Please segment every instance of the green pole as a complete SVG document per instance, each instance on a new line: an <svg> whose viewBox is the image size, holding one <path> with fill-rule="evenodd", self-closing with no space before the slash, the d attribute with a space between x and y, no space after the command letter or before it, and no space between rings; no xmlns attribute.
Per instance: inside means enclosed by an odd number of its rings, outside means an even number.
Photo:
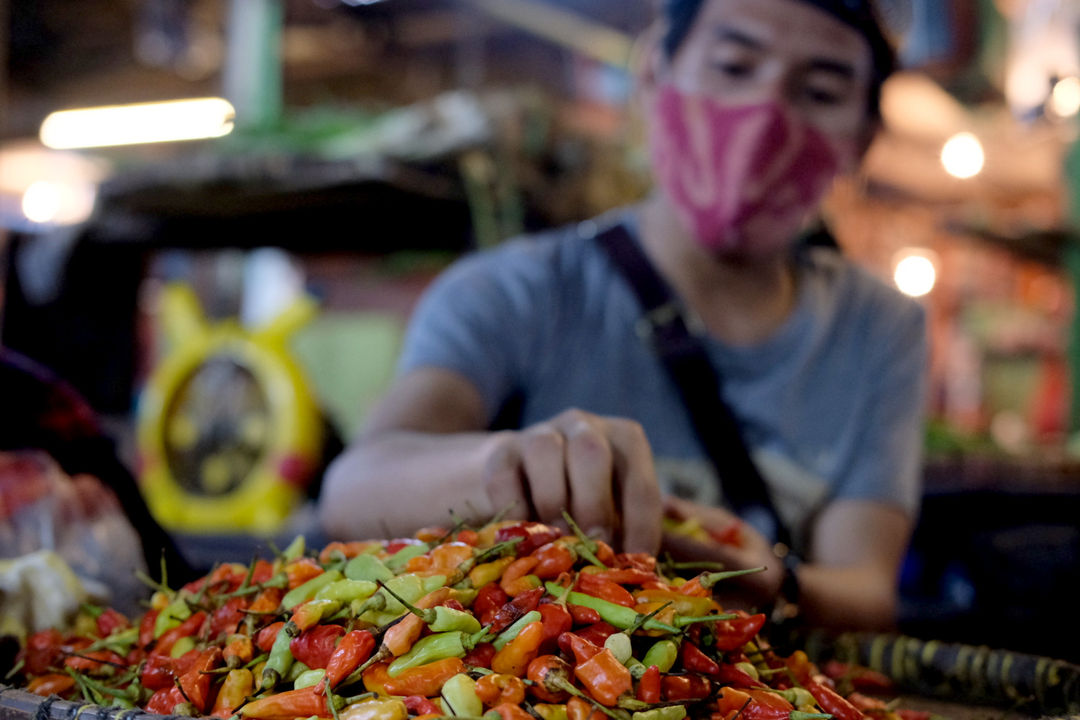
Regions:
<svg viewBox="0 0 1080 720"><path fill-rule="evenodd" d="M1080 247L1076 240L1076 231L1080 224L1080 144L1073 142L1066 155L1064 169L1067 198L1067 240L1062 251L1063 264L1074 294L1080 291ZM1067 363L1070 381L1069 414L1068 432L1071 437L1080 429L1080 313L1075 312L1070 324L1067 351Z"/></svg>
<svg viewBox="0 0 1080 720"><path fill-rule="evenodd" d="M280 125L283 105L281 58L281 38L284 20L283 0L230 0L227 30L227 44L223 82L225 95L235 108L237 130L256 131L272 130Z"/></svg>

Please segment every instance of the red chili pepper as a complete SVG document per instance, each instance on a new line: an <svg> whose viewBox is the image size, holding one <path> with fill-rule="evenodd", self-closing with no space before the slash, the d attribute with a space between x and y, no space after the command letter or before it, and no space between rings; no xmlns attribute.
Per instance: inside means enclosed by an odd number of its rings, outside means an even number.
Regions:
<svg viewBox="0 0 1080 720"><path fill-rule="evenodd" d="M388 555L393 555L406 547L423 543L423 541L417 538L397 538L386 542L385 550Z"/></svg>
<svg viewBox="0 0 1080 720"><path fill-rule="evenodd" d="M657 580L657 575L652 571L632 567L630 568L623 568L611 569L595 573L588 573L592 577L621 585L640 585ZM583 578L587 573L582 573Z"/></svg>
<svg viewBox="0 0 1080 720"><path fill-rule="evenodd" d="M535 621L524 626L517 635L493 656L491 669L496 672L521 677L525 675L528 665L539 653L539 649L544 635L543 622Z"/></svg>
<svg viewBox="0 0 1080 720"><path fill-rule="evenodd" d="M720 675L720 667L718 663L707 655L691 641L686 640L681 643L680 653L680 657L684 670L712 676Z"/></svg>
<svg viewBox="0 0 1080 720"><path fill-rule="evenodd" d="M82 649L88 646L91 641L86 638L84 644L81 639L77 645L73 642L70 646L74 654L68 656L64 661L64 666L81 672L90 673L99 672L109 667L126 666L126 662L124 658L112 650L99 650L86 652Z"/></svg>
<svg viewBox="0 0 1080 720"><path fill-rule="evenodd" d="M71 675L59 673L48 673L43 675L38 675L31 680L25 688L28 692L45 697L52 695L61 696L75 688L75 679Z"/></svg>
<svg viewBox="0 0 1080 720"><path fill-rule="evenodd" d="M551 652L557 648L557 639L563 633L571 630L573 626L573 618L566 607L558 603L541 603L537 609L541 614L544 630L543 639L541 643L541 652Z"/></svg>
<svg viewBox="0 0 1080 720"><path fill-rule="evenodd" d="M493 706L505 703L518 705L525 700L525 685L521 678L510 674L493 673L481 677L476 681L475 690L478 697L485 706Z"/></svg>
<svg viewBox="0 0 1080 720"><path fill-rule="evenodd" d="M206 712L210 704L210 693L213 677L211 671L216 669L221 663L222 655L221 649L216 646L212 646L201 652L193 667L182 675L179 679L180 688L196 710L201 714Z"/></svg>
<svg viewBox="0 0 1080 720"><path fill-rule="evenodd" d="M720 663L716 673L712 674L714 678L723 684L733 686L739 688L747 688L762 687L765 685L744 671L729 663Z"/></svg>
<svg viewBox="0 0 1080 720"><path fill-rule="evenodd" d="M900 708L893 711L895 713L903 720L931 720L933 713L929 711L921 711L917 710Z"/></svg>
<svg viewBox="0 0 1080 720"><path fill-rule="evenodd" d="M536 522L522 522L499 528L495 534L495 542L500 543L520 537L522 541L516 544L515 550L518 557L523 557L532 554L536 549L561 537L562 532L551 526Z"/></svg>
<svg viewBox="0 0 1080 720"><path fill-rule="evenodd" d="M146 703L145 710L150 713L165 715L171 715L175 707L186 702L186 701L179 687L174 686L161 689L155 692Z"/></svg>
<svg viewBox="0 0 1080 720"><path fill-rule="evenodd" d="M731 651L740 649L757 635L766 621L766 616L760 613L755 615L749 615L732 620L720 621L716 623L716 640L715 647L722 651Z"/></svg>
<svg viewBox="0 0 1080 720"><path fill-rule="evenodd" d="M499 633L526 613L536 609L539 605L540 600L546 592L542 586L518 595L502 606L494 615L490 622L492 632Z"/></svg>
<svg viewBox="0 0 1080 720"><path fill-rule="evenodd" d="M746 691L753 701L743 709L743 716L747 720L789 720L790 713L795 709L793 705L783 698L769 690L757 689L751 689Z"/></svg>
<svg viewBox="0 0 1080 720"><path fill-rule="evenodd" d="M471 667L487 668L490 669L492 661L497 651L492 643L479 643L471 650L466 655L463 659L464 663Z"/></svg>
<svg viewBox="0 0 1080 720"><path fill-rule="evenodd" d="M404 697L404 703L407 710L413 715L438 714L442 714L438 706L433 702L425 697L417 695L412 695Z"/></svg>
<svg viewBox="0 0 1080 720"><path fill-rule="evenodd" d="M268 560L264 559L259 559L254 565L250 582L253 585L259 585L264 583L274 576L275 573L274 564Z"/></svg>
<svg viewBox="0 0 1080 720"><path fill-rule="evenodd" d="M607 566L611 566L614 562L615 558L615 554L613 549L607 542L600 540L593 540L596 547L594 551L595 557L602 563Z"/></svg>
<svg viewBox="0 0 1080 720"><path fill-rule="evenodd" d="M458 541L474 547L479 543L479 534L474 530L465 528L461 530L456 534L455 539Z"/></svg>
<svg viewBox="0 0 1080 720"><path fill-rule="evenodd" d="M62 648L64 639L59 630L53 629L37 631L28 637L23 649L19 654L19 658L24 662L24 671L31 675L38 675L46 673L49 667L59 665L63 658Z"/></svg>
<svg viewBox="0 0 1080 720"><path fill-rule="evenodd" d="M616 555L614 563L617 569L635 569L655 573L657 561L656 557L649 553L621 553Z"/></svg>
<svg viewBox="0 0 1080 720"><path fill-rule="evenodd" d="M665 701L694 701L703 699L709 696L713 690L709 679L697 674L686 674L682 675L672 674L664 674L662 678L662 694Z"/></svg>
<svg viewBox="0 0 1080 720"><path fill-rule="evenodd" d="M290 643L290 649L295 659L302 662L312 669L321 668L326 668L339 639L346 635L343 626L320 624L303 631L300 635L292 639Z"/></svg>
<svg viewBox="0 0 1080 720"><path fill-rule="evenodd" d="M576 665L591 658L601 651L603 645L598 645L587 639L573 632L565 632L559 638L559 643L560 647L568 655L574 657Z"/></svg>
<svg viewBox="0 0 1080 720"><path fill-rule="evenodd" d="M142 618L139 624L139 630L137 643L140 648L148 648L155 642L154 632L156 621L160 611L151 608Z"/></svg>
<svg viewBox="0 0 1080 720"><path fill-rule="evenodd" d="M230 635L236 633L240 623L245 619L246 615L245 611L250 603L250 599L242 596L237 596L229 599L210 616L209 638L217 638L223 635Z"/></svg>
<svg viewBox="0 0 1080 720"><path fill-rule="evenodd" d="M278 621L265 626L256 633L254 640L255 647L264 652L269 652L271 649L279 631L284 624L284 621Z"/></svg>
<svg viewBox="0 0 1080 720"><path fill-rule="evenodd" d="M628 691L632 690L633 682L629 669L618 660L610 650L605 648L586 661L578 663L574 668L574 674L591 696L603 705L610 707L616 705L619 696Z"/></svg>
<svg viewBox="0 0 1080 720"><path fill-rule="evenodd" d="M632 608L636 605L636 601L630 592L616 583L598 576L598 574L586 573L581 573L576 584L576 589L580 592L617 604Z"/></svg>
<svg viewBox="0 0 1080 720"><path fill-rule="evenodd" d="M650 665L642 675L638 682L638 688L636 696L638 700L651 704L655 704L661 702L661 691L662 687L660 671L658 665Z"/></svg>
<svg viewBox="0 0 1080 720"><path fill-rule="evenodd" d="M487 625L493 621L496 613L511 599L497 582L491 582L479 589L476 597L473 602L472 611L482 625Z"/></svg>
<svg viewBox="0 0 1080 720"><path fill-rule="evenodd" d="M895 691L895 684L887 675L863 666L832 660L825 663L822 668L824 674L834 680L844 680L849 681L855 690L880 694L887 694Z"/></svg>
<svg viewBox="0 0 1080 720"><path fill-rule="evenodd" d="M581 625L593 624L601 621L601 617L595 609L584 606L567 603L567 607L576 625Z"/></svg>
<svg viewBox="0 0 1080 720"><path fill-rule="evenodd" d="M158 690L174 686L176 668L176 661L167 655L159 654L152 654L147 657L140 676L140 680L143 686L151 690Z"/></svg>
<svg viewBox="0 0 1080 720"><path fill-rule="evenodd" d="M860 711L846 699L824 684L811 680L802 684L808 690L825 712L833 715L836 720L863 720L864 714Z"/></svg>
<svg viewBox="0 0 1080 720"><path fill-rule="evenodd" d="M561 703L567 700L569 694L561 685L569 685L571 668L567 662L558 656L549 654L539 656L529 663L526 673L526 678L532 682L530 689L532 695L543 702L550 703Z"/></svg>
<svg viewBox="0 0 1080 720"><path fill-rule="evenodd" d="M720 544L738 547L743 547L742 522L737 519L723 528L716 530L707 530L712 540Z"/></svg>
<svg viewBox="0 0 1080 720"><path fill-rule="evenodd" d="M99 636L103 638L109 636L115 631L131 627L131 624L127 617L112 608L107 608L96 618L96 624Z"/></svg>
<svg viewBox="0 0 1080 720"><path fill-rule="evenodd" d="M603 645L608 637L618 632L618 628L604 621L601 621L577 630L577 634L582 637L599 646Z"/></svg>
<svg viewBox="0 0 1080 720"><path fill-rule="evenodd" d="M573 567L577 559L576 555L566 544L555 542L549 542L532 553L532 557L538 558L538 562L531 572L541 579L552 579L564 572L569 572Z"/></svg>
<svg viewBox="0 0 1080 720"><path fill-rule="evenodd" d="M805 684L811 680L812 675L816 673L816 669L809 659L806 653L801 650L796 650L783 661L789 671L791 671L799 683Z"/></svg>
<svg viewBox="0 0 1080 720"><path fill-rule="evenodd" d="M373 635L365 630L354 630L345 634L329 659L326 664L326 672L323 683L328 683L331 690L358 668L361 664L369 659L376 645L376 641Z"/></svg>
<svg viewBox="0 0 1080 720"><path fill-rule="evenodd" d="M207 618L207 613L203 611L197 611L179 625L163 633L157 640L151 653L161 653L168 654L177 640L183 637L195 636Z"/></svg>

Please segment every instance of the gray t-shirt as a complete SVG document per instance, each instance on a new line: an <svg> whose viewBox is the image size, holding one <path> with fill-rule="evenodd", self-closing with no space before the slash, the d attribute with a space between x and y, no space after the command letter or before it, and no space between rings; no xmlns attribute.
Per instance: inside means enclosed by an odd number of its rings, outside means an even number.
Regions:
<svg viewBox="0 0 1080 720"><path fill-rule="evenodd" d="M511 401L520 427L543 421L573 406L593 413L631 418L644 426L665 491L708 504L723 503L711 465L698 442L676 390L656 356L634 330L641 311L633 292L592 236L598 223L591 222L513 241L460 259L427 289L410 323L398 372L429 366L454 370L468 378L483 396L492 423ZM724 396L739 421L746 442L797 545L803 545L808 519L832 498L868 499L895 504L914 514L919 503L926 355L925 319L921 307L828 248L803 252L798 263L798 298L794 312L771 337L758 345L734 347L707 337L707 350L724 379ZM623 210L596 222L624 222L634 233L635 213Z"/></svg>

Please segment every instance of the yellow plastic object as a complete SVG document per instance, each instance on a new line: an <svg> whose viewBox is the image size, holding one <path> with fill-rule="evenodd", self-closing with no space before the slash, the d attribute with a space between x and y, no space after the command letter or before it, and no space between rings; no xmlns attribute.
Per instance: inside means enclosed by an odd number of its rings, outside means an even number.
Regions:
<svg viewBox="0 0 1080 720"><path fill-rule="evenodd" d="M140 398L137 420L140 484L152 513L166 527L190 531L224 533L239 531L266 534L278 530L303 497L303 491L316 469L322 445L322 423L306 379L287 349L288 336L314 316L316 308L311 298L302 298L265 326L253 331L244 330L234 319L208 324L193 292L187 285L174 284L163 289L162 314L166 336L172 350L151 376Z"/></svg>

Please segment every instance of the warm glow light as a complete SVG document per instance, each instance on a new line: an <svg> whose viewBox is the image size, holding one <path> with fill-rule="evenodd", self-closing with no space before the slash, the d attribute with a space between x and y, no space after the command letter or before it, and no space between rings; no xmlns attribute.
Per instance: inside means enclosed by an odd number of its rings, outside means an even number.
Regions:
<svg viewBox="0 0 1080 720"><path fill-rule="evenodd" d="M41 142L50 148L63 149L112 146L213 138L228 134L233 128L235 112L230 102L220 98L199 98L151 103L111 106L54 112L44 119L40 131Z"/></svg>
<svg viewBox="0 0 1080 720"><path fill-rule="evenodd" d="M937 273L934 254L929 251L918 249L906 249L899 252L894 263L894 282L901 292L912 297L920 297L929 293L936 284Z"/></svg>
<svg viewBox="0 0 1080 720"><path fill-rule="evenodd" d="M976 136L969 132L961 132L950 138L943 147L941 153L941 160L945 169L950 175L962 179L972 178L982 171L985 161L985 154L981 143Z"/></svg>
<svg viewBox="0 0 1080 720"><path fill-rule="evenodd" d="M59 213L61 206L61 190L55 183L47 181L37 181L30 185L23 194L21 206L24 214L30 221L41 224L53 222Z"/></svg>
<svg viewBox="0 0 1080 720"><path fill-rule="evenodd" d="M1080 112L1080 78L1074 77L1067 77L1058 81L1054 86L1050 100L1051 109L1055 115L1062 118L1075 116Z"/></svg>

